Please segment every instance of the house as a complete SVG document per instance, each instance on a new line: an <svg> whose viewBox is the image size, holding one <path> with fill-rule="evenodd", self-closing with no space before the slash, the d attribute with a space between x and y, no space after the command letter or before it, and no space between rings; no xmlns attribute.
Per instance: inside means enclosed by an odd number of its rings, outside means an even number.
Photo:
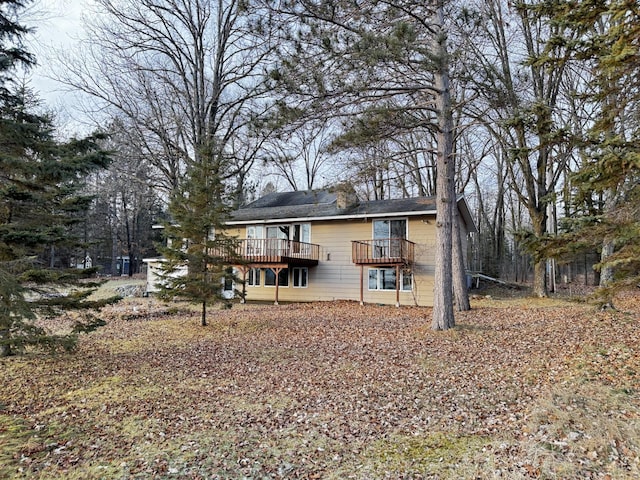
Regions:
<svg viewBox="0 0 640 480"><path fill-rule="evenodd" d="M433 299L435 227L435 198L427 197L359 202L352 189L339 189L271 193L235 211L227 223L229 234L238 238L238 253L246 263L236 266L238 275L245 283L237 289L243 289L248 301L301 301L352 300L368 303L418 305L431 306ZM476 230L464 197L457 200L461 231L467 234ZM149 286L154 282L154 263L159 259L149 259ZM463 250L466 245L467 235L463 235Z"/></svg>

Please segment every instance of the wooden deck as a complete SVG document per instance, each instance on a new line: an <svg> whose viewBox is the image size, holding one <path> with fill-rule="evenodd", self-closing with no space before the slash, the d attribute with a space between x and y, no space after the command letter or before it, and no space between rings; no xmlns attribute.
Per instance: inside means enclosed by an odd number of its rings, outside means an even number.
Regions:
<svg viewBox="0 0 640 480"><path fill-rule="evenodd" d="M237 246L236 255L245 262L264 265L273 264L286 264L290 266L314 266L318 264L320 248L319 245L283 239L271 238L269 239L244 239L239 241Z"/></svg>
<svg viewBox="0 0 640 480"><path fill-rule="evenodd" d="M352 257L353 263L360 265L376 265L380 266L389 265L410 265L414 263L415 247L415 243L402 238L389 238L385 239L363 240L352 241Z"/></svg>

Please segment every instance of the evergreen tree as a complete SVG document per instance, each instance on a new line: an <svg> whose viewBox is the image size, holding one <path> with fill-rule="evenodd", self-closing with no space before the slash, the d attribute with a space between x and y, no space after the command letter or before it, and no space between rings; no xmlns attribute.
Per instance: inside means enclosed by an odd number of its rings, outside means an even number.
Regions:
<svg viewBox="0 0 640 480"><path fill-rule="evenodd" d="M108 156L98 148L98 138L74 139L62 145L54 140L52 120L46 116L32 113L34 106L30 93L23 88L16 88L11 75L19 64L29 67L34 59L21 47L20 38L29 31L14 20L23 3L18 1L0 2L0 179L0 316L0 356L9 355L30 345L54 349L72 349L78 333L89 330L102 323L91 312L112 300L90 301L88 297L96 283L82 283L82 277L91 276L96 271L71 269L63 254L70 252L81 243L74 233L74 227L82 218L91 201L90 197L80 194L84 178L92 171L107 166ZM78 309L83 312L72 331L66 335L51 335L34 320L59 316L69 309Z"/></svg>
<svg viewBox="0 0 640 480"><path fill-rule="evenodd" d="M0 99L4 104L10 103L17 98L10 88L13 80L12 75L16 67L21 66L28 68L34 65L35 61L34 57L27 51L23 48L22 41L23 37L30 32L30 29L18 23L16 19L19 11L28 3L20 0L0 0Z"/></svg>
<svg viewBox="0 0 640 480"><path fill-rule="evenodd" d="M567 45L573 59L588 63L591 67L591 76L587 84L585 96L591 100L597 115L592 127L577 143L584 153L583 167L573 176L575 217L566 221L567 232L558 243L551 244L550 249L558 253L580 249L600 249L602 253L598 267L601 271L600 292L603 304L611 304L612 295L619 287L638 284L640 280L640 151L640 82L638 73L640 68L640 14L636 0L619 0L586 2L570 1L541 2L537 7L540 13L547 15L559 24L575 32L575 36L554 39L553 43ZM558 60L550 55L544 60L548 63Z"/></svg>
<svg viewBox="0 0 640 480"><path fill-rule="evenodd" d="M109 160L107 154L99 150L96 137L59 144L53 139L51 123L48 118L28 113L25 106L17 104L0 109L0 175L3 180L0 190L0 294L3 304L3 312L0 318L0 355L8 355L27 345L72 348L77 333L100 323L89 311L99 309L106 301L89 301L88 297L96 283L81 281L95 274L95 269L80 270L69 268L69 257L82 245L75 228L83 219L91 201L91 197L80 194L84 179L92 170L105 167ZM30 323L38 317L56 317L71 309L79 309L85 312L81 321L70 335L62 336L49 335L42 329Z"/></svg>
<svg viewBox="0 0 640 480"><path fill-rule="evenodd" d="M237 241L225 233L225 222L229 214L229 208L224 200L228 197L221 179L219 155L203 153L199 157L199 161L192 163L188 169L184 180L179 186L168 207L173 220L165 225L165 235L168 245L159 249L165 258L159 286L161 298L168 299L178 297L201 305L201 326L207 326L207 308L213 303L222 301L229 307L228 299L223 296L223 284L237 281L231 265L240 263L237 253Z"/></svg>
<svg viewBox="0 0 640 480"><path fill-rule="evenodd" d="M447 329L455 326L452 277L458 273L464 279L464 271L457 271L461 263L452 264L453 234L452 222L455 205L455 182L454 127L449 75L452 59L447 50L447 29L444 23L446 2L441 0L422 2L407 0L356 3L340 0L306 0L281 3L290 16L288 41L292 48L282 48L282 57L277 69L271 72L272 78L285 93L280 104L283 122L294 125L311 119L332 117L341 121L331 125L336 137L332 147L345 150L387 146L393 158L409 158L419 151L436 157L436 190L438 211L433 321L433 329ZM465 282L455 282L458 288L457 297L462 300L467 298ZM414 142L402 143L397 139L412 136L419 138L420 147L416 148ZM371 161L363 170L377 173L380 168Z"/></svg>

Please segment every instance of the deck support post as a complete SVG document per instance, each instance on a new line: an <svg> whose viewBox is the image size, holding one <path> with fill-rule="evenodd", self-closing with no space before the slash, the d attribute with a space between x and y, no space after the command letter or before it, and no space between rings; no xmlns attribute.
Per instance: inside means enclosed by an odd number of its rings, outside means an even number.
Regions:
<svg viewBox="0 0 640 480"><path fill-rule="evenodd" d="M396 265L396 307L400 307L399 295L400 291L400 287L402 280L401 276L400 275L401 271L400 270L400 265Z"/></svg>
<svg viewBox="0 0 640 480"><path fill-rule="evenodd" d="M275 298L274 305L278 305L279 293L279 274L283 268L279 267L275 267L271 269L273 270L275 274Z"/></svg>
<svg viewBox="0 0 640 480"><path fill-rule="evenodd" d="M251 267L246 265L238 265L234 267L241 272L242 276L242 293L240 301L241 305L246 303L246 283L247 275Z"/></svg>
<svg viewBox="0 0 640 480"><path fill-rule="evenodd" d="M364 269L364 265L361 264L360 267L360 305L364 305L363 296L363 291Z"/></svg>

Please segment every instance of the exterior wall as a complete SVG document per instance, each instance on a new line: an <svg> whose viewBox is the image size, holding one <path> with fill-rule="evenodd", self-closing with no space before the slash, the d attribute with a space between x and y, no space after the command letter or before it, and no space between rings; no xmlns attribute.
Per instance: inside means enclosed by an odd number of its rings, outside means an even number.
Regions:
<svg viewBox="0 0 640 480"><path fill-rule="evenodd" d="M161 283L160 275L162 271L163 258L154 258L152 259L143 259L143 263L147 263L147 275L145 292L150 293L159 292L158 284ZM173 273L172 277L178 277L187 273L186 267L177 270Z"/></svg>
<svg viewBox="0 0 640 480"><path fill-rule="evenodd" d="M352 263L352 240L371 240L373 236L373 218L366 220L312 222L311 230L311 242L320 245L320 260L317 266L309 267L308 287L304 288L293 288L290 268L289 287L279 286L279 302L293 301L360 300L360 271L361 267ZM408 240L415 242L415 264L413 270L413 291L400 291L400 304L431 306L433 301L434 249L435 241L435 218L433 217L408 218ZM368 286L368 274L369 266L363 266L363 299L367 303L396 304L396 291L369 291ZM264 286L264 272L262 272L261 286L246 286L247 301L275 301L275 286ZM246 229L242 227L228 232L241 238L246 238Z"/></svg>
<svg viewBox="0 0 640 480"><path fill-rule="evenodd" d="M464 220L460 214L457 218L458 218L459 230L460 228L461 244L462 250L465 269L469 270L469 264L470 266L468 255L469 239L468 228Z"/></svg>
<svg viewBox="0 0 640 480"><path fill-rule="evenodd" d="M289 286L279 286L279 302L292 302L344 300L360 301L361 267L352 262L352 240L371 240L373 236L373 221L376 217L367 220L317 221L311 223L311 243L320 245L320 259L317 266L308 267L308 286L301 288L293 287L293 279L289 268ZM415 242L415 263L413 267L413 282L412 291L400 291L399 298L401 305L412 305L431 306L433 302L435 227L435 215L419 217L394 217L408 219L408 240ZM368 290L368 281L369 265L362 268L363 300L367 303L396 304L396 290ZM247 300L273 302L275 298L275 286L264 286L264 271L262 271L260 286L246 286ZM156 291L155 285L159 280L157 275L162 259L144 259L148 265L147 276L147 292ZM246 226L234 227L227 229L227 234L242 239L246 238ZM462 235L463 251L466 255L467 235ZM467 232L464 220L460 217L461 231Z"/></svg>
<svg viewBox="0 0 640 480"><path fill-rule="evenodd" d="M151 259L143 259L143 262L147 264L147 269L146 282L145 293L153 293L159 290L157 286L160 280L159 275L161 263L161 259L157 258Z"/></svg>

